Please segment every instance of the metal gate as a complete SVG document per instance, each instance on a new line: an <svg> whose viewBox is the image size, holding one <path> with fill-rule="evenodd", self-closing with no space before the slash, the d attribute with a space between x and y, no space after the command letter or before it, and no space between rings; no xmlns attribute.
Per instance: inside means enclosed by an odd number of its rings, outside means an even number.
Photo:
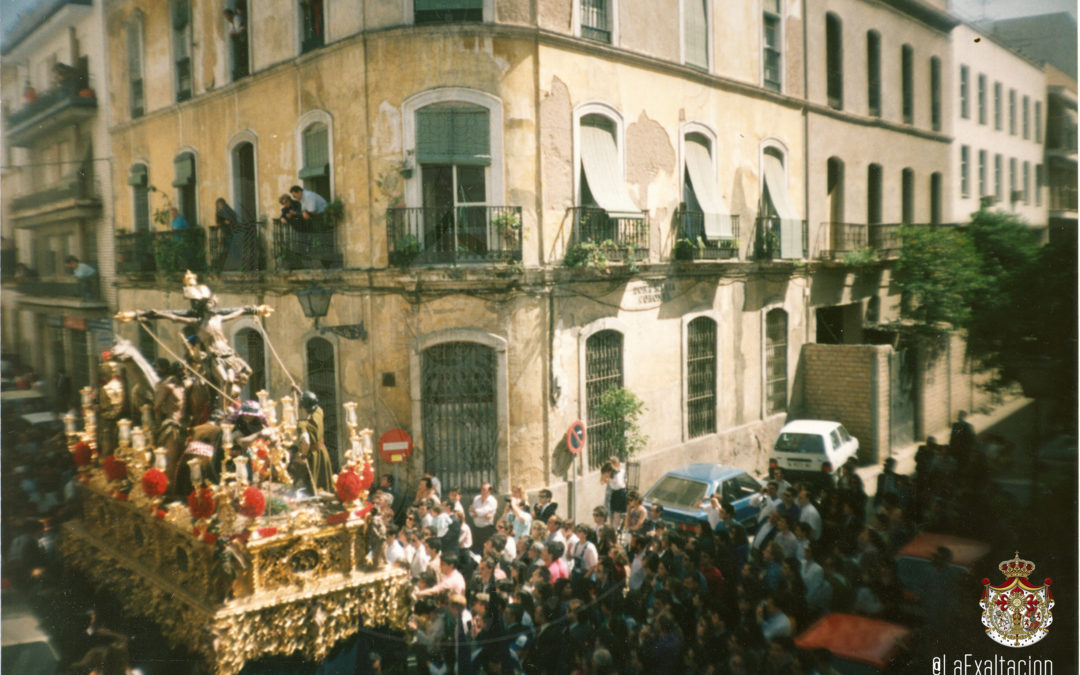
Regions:
<svg viewBox="0 0 1080 675"><path fill-rule="evenodd" d="M587 436L589 467L597 470L610 457L616 453L614 426L609 419L599 416L598 409L602 394L609 389L623 386L623 335L616 330L603 330L589 337L586 343L586 372Z"/></svg>
<svg viewBox="0 0 1080 675"><path fill-rule="evenodd" d="M324 442L331 457L336 465L340 466L341 458L338 453L338 412L339 408L337 397L335 356L332 344L324 338L315 337L306 342L308 368L307 379L309 389L317 396L324 415Z"/></svg>
<svg viewBox="0 0 1080 675"><path fill-rule="evenodd" d="M894 449L912 443L915 437L915 406L916 360L913 353L906 348L890 353L890 443Z"/></svg>
<svg viewBox="0 0 1080 675"><path fill-rule="evenodd" d="M464 492L477 492L483 482L496 482L497 442L496 360L494 349L478 344L467 342L449 342L436 345L424 350L422 357L421 413L425 469L438 476L444 486L456 487Z"/></svg>

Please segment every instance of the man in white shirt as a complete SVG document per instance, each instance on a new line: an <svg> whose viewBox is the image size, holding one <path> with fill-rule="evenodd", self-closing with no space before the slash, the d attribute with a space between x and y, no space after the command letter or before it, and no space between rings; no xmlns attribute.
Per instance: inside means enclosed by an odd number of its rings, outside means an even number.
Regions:
<svg viewBox="0 0 1080 675"><path fill-rule="evenodd" d="M450 594L456 594L463 595L466 590L466 583L464 578L456 568L453 561L449 559L442 559L440 562L440 569L442 580L433 586L422 590L416 591L416 597L421 597L446 592Z"/></svg>
<svg viewBox="0 0 1080 675"><path fill-rule="evenodd" d="M293 199L301 203L301 207L303 218L308 219L315 215L323 213L327 207L327 201L320 195L312 191L305 189L299 185L295 185L290 188L289 192Z"/></svg>
<svg viewBox="0 0 1080 675"><path fill-rule="evenodd" d="M804 489L798 493L797 503L800 507L799 522L804 522L810 525L813 531L812 539L816 541L820 538L823 526L820 514L815 506L811 503L808 491Z"/></svg>
<svg viewBox="0 0 1080 675"><path fill-rule="evenodd" d="M497 510L497 501L492 492L492 485L488 482L483 482L480 492L474 499L469 509L473 522L472 530L473 536L473 552L478 554L482 552L484 543L495 533L494 522Z"/></svg>
<svg viewBox="0 0 1080 675"><path fill-rule="evenodd" d="M392 523L387 526L387 543L385 552L385 556L388 564L393 565L404 559L405 553L405 549L400 540L398 527Z"/></svg>
<svg viewBox="0 0 1080 675"><path fill-rule="evenodd" d="M758 521L759 526L765 523L773 509L781 502L778 492L778 485L776 481L770 480L766 484L760 491L750 497L750 504L754 507L759 508Z"/></svg>
<svg viewBox="0 0 1080 675"><path fill-rule="evenodd" d="M411 560L410 569L411 574L414 578L418 578L427 569L431 559L428 555L424 544L415 541L415 551Z"/></svg>
<svg viewBox="0 0 1080 675"><path fill-rule="evenodd" d="M562 530L562 520L557 515L553 515L548 520L546 524L547 526L548 534L544 541L545 544L557 541L563 544L564 548L566 545L566 540Z"/></svg>

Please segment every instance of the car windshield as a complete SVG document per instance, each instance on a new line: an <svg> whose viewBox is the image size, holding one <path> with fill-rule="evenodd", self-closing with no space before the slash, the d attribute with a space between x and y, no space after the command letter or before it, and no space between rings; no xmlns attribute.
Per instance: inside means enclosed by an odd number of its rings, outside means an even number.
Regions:
<svg viewBox="0 0 1080 675"><path fill-rule="evenodd" d="M815 454L819 455L824 454L824 446L822 437L815 434L806 434L800 433L786 432L781 434L777 440L775 447L775 451L788 453Z"/></svg>
<svg viewBox="0 0 1080 675"><path fill-rule="evenodd" d="M662 478L649 492L645 497L647 501L673 507L692 509L699 508L706 495L707 485L706 483L669 475Z"/></svg>

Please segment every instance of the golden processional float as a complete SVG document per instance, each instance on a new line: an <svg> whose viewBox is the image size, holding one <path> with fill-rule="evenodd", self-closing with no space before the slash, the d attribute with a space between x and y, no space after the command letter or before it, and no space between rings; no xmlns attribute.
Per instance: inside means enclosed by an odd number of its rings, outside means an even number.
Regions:
<svg viewBox="0 0 1080 675"><path fill-rule="evenodd" d="M188 356L156 370L128 341L120 340L103 359L104 385L81 390L81 421L71 412L64 419L66 435L83 494L80 516L66 523L61 547L65 563L82 572L104 592L116 594L126 612L152 620L169 641L197 653L211 672L228 675L239 672L247 661L271 655L297 655L316 662L362 626L403 628L413 600L408 574L385 563L383 521L367 497L373 481L371 429L359 429L355 402L343 404L350 443L343 469L333 478L332 490L298 489L291 474L309 421L298 419L298 404L292 394L274 402L264 390L242 405L235 398L251 369L229 347L220 324L241 314L268 316L270 307L217 309L214 295L189 272L185 277L184 293L191 310L120 312L120 321L168 318L183 323Z"/></svg>

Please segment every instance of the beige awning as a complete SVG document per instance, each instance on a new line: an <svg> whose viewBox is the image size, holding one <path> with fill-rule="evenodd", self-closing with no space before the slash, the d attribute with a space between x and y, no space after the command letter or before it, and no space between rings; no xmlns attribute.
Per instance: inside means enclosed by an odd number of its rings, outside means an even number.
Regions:
<svg viewBox="0 0 1080 675"><path fill-rule="evenodd" d="M588 182L589 189L598 206L614 217L627 216L640 217L642 212L633 201L628 192L624 181L614 137L604 128L582 124L580 130L582 167Z"/></svg>
<svg viewBox="0 0 1080 675"><path fill-rule="evenodd" d="M704 230L706 239L713 240L732 237L732 224L729 210L723 201L719 191L712 158L707 147L701 143L688 139L685 144L685 165L696 197L704 216Z"/></svg>

